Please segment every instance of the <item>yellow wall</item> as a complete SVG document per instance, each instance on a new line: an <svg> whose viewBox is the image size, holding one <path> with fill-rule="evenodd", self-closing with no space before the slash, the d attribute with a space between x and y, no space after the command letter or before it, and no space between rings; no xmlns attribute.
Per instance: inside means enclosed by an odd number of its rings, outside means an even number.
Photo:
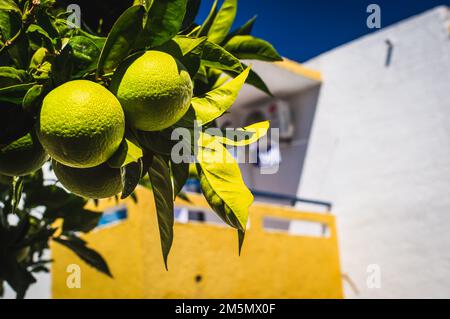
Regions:
<svg viewBox="0 0 450 319"><path fill-rule="evenodd" d="M237 233L232 229L218 225L199 223L175 224L175 237L169 260L169 271L165 271L161 253L160 244L152 193L139 188L137 205L130 199L124 200L128 210L128 219L123 222L96 230L85 236L91 246L101 253L106 259L114 276L114 280L106 277L83 263L72 252L56 243L52 244L52 253L55 260L52 268L53 284L53 297L58 298L342 298L342 286L335 223L333 215L299 212L291 208L256 203L251 207L250 222L241 256L237 252ZM280 232L268 232L262 228L262 220L264 216L269 216L318 222L329 225L330 237L317 237L295 236ZM66 283L68 274L66 270L67 266L74 263L81 266L81 289L68 289ZM190 195L196 207L208 207L202 196ZM118 205L112 200L105 200L100 203L101 210ZM187 205L185 201L177 201L177 205ZM197 276L201 276L201 281L196 281Z"/></svg>

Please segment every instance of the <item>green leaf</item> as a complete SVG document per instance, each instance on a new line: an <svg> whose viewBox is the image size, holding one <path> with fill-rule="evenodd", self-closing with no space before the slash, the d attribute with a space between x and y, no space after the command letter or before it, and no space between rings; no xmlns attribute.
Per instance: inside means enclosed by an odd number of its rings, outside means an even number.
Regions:
<svg viewBox="0 0 450 319"><path fill-rule="evenodd" d="M90 266L112 278L112 275L106 262L100 254L94 250L86 246L86 242L83 241L75 237L63 236L65 237L59 237L53 238L54 241L68 248L73 251L76 255Z"/></svg>
<svg viewBox="0 0 450 319"><path fill-rule="evenodd" d="M23 241L21 242L21 246L24 247L29 246L43 242L46 243L48 242L49 238L53 236L57 229L58 228L51 228L51 227L47 225L45 226L40 228L35 232L33 233Z"/></svg>
<svg viewBox="0 0 450 319"><path fill-rule="evenodd" d="M119 148L116 152L107 162L110 167L115 168L119 168L127 165L133 162L138 162L139 159L143 157L143 153L141 149L129 140L124 139Z"/></svg>
<svg viewBox="0 0 450 319"><path fill-rule="evenodd" d="M38 48L39 47L43 47L48 48L50 52L54 52L55 50L54 44L51 37L50 36L41 26L35 24L31 24L28 28L26 32L28 36L29 37L34 41Z"/></svg>
<svg viewBox="0 0 450 319"><path fill-rule="evenodd" d="M72 209L71 211L64 215L63 228L63 232L72 231L76 231L76 232L80 231L86 233L90 232L92 230L97 227L99 221L102 215L101 213L95 212L83 208L79 209Z"/></svg>
<svg viewBox="0 0 450 319"><path fill-rule="evenodd" d="M194 77L198 70L200 66L200 61L202 49L203 45L206 40L206 37L196 38L192 38L185 36L177 36L158 47L156 49L170 54L175 57L185 66L189 73L191 77Z"/></svg>
<svg viewBox="0 0 450 319"><path fill-rule="evenodd" d="M2 88L19 84L22 84L31 81L32 79L28 73L26 71L7 66L3 66L1 67L0 68L0 88Z"/></svg>
<svg viewBox="0 0 450 319"><path fill-rule="evenodd" d="M54 60L51 66L51 70L53 82L54 86L58 86L66 82L70 81L74 65L72 57L73 57L73 51L71 46L65 46L63 50L59 54L55 56Z"/></svg>
<svg viewBox="0 0 450 319"><path fill-rule="evenodd" d="M241 252L245 237L245 232L241 230L237 230L238 236L238 253L240 256Z"/></svg>
<svg viewBox="0 0 450 319"><path fill-rule="evenodd" d="M107 39L106 37L101 37L93 35L83 30L78 28L77 30L76 28L76 34L89 38L97 47L100 51L101 51L105 44Z"/></svg>
<svg viewBox="0 0 450 319"><path fill-rule="evenodd" d="M189 163L182 162L180 163L175 163L171 160L170 166L173 182L174 200L177 195L178 195L185 184L188 178L189 174Z"/></svg>
<svg viewBox="0 0 450 319"><path fill-rule="evenodd" d="M245 232L248 218L248 209L253 201L253 196L244 183L241 174L239 166L223 145L207 134L201 133L198 141L199 149L197 156L200 185L203 193L210 206L224 222L233 227Z"/></svg>
<svg viewBox="0 0 450 319"><path fill-rule="evenodd" d="M201 2L201 0L188 0L187 2L186 13L182 23L181 30L184 30L189 28L193 24L198 13L200 8Z"/></svg>
<svg viewBox="0 0 450 319"><path fill-rule="evenodd" d="M137 161L141 158L143 157L143 153L142 149L135 145L135 144L128 140L126 140L128 148L128 150L124 163L121 165L126 165L132 162L136 162Z"/></svg>
<svg viewBox="0 0 450 319"><path fill-rule="evenodd" d="M197 73L194 78L195 81L200 81L202 83L207 84L209 83L208 78L208 73L205 66L200 66L197 72ZM196 86L198 83L196 82L194 86L194 91L195 89L196 91Z"/></svg>
<svg viewBox="0 0 450 319"><path fill-rule="evenodd" d="M264 40L248 35L241 35L233 37L225 46L226 51L227 50L240 59L253 59L272 62L275 61L281 61L282 58L270 43Z"/></svg>
<svg viewBox="0 0 450 319"><path fill-rule="evenodd" d="M204 36L208 35L208 33L212 25L217 14L217 8L218 0L214 0L214 2L207 17L202 25L199 29L197 35L198 36Z"/></svg>
<svg viewBox="0 0 450 319"><path fill-rule="evenodd" d="M250 34L252 30L257 17L256 15L255 15L243 25L229 34L227 36L223 43L225 43L226 44L232 37L240 35L248 35Z"/></svg>
<svg viewBox="0 0 450 319"><path fill-rule="evenodd" d="M158 131L143 131L135 130L133 133L138 143L144 150L148 150L152 152L164 155L170 155L174 144L174 142L170 140L170 135L169 137L165 136L162 132Z"/></svg>
<svg viewBox="0 0 450 319"><path fill-rule="evenodd" d="M19 14L21 15L21 10L13 0L1 0L0 3L0 10L10 11L14 11Z"/></svg>
<svg viewBox="0 0 450 319"><path fill-rule="evenodd" d="M184 56L191 52L200 46L204 44L204 42L208 39L205 37L193 38L186 36L180 35L173 38L173 39L177 44L180 50L182 56L183 55Z"/></svg>
<svg viewBox="0 0 450 319"><path fill-rule="evenodd" d="M234 129L232 128L223 129L213 128L209 128L205 130L206 133L212 136L219 142L225 145L236 146L244 146L252 144L259 140L262 137L266 135L269 128L269 121L263 121L241 128Z"/></svg>
<svg viewBox="0 0 450 319"><path fill-rule="evenodd" d="M203 66L205 66L222 70L227 70L241 73L244 69L240 61L234 56L229 52L222 47L218 45L211 42L207 41L203 47L202 60L201 62Z"/></svg>
<svg viewBox="0 0 450 319"><path fill-rule="evenodd" d="M0 32L2 41L0 41L0 44L3 48L4 42L14 40L13 44L9 45L6 49L11 59L18 68L25 69L28 63L28 40L25 34L21 31L22 25L21 15L16 11L0 10Z"/></svg>
<svg viewBox="0 0 450 319"><path fill-rule="evenodd" d="M179 32L186 12L187 0L166 0L162 1L154 1L149 10L144 28L134 48L140 49L146 47L154 47L159 46L171 39Z"/></svg>
<svg viewBox="0 0 450 319"><path fill-rule="evenodd" d="M123 13L114 24L102 49L97 68L97 76L101 75L105 72L109 72L114 70L130 52L135 42L142 30L143 18L145 10L143 6L132 6Z"/></svg>
<svg viewBox="0 0 450 319"><path fill-rule="evenodd" d="M186 193L182 191L180 191L177 196L179 198L189 203L193 204L192 201L191 201Z"/></svg>
<svg viewBox="0 0 450 319"><path fill-rule="evenodd" d="M27 92L24 97L22 103L22 107L27 111L33 113L38 109L42 100L42 95L44 92L44 86L39 84L36 84L31 87Z"/></svg>
<svg viewBox="0 0 450 319"><path fill-rule="evenodd" d="M32 56L29 66L30 71L31 70L35 70L39 68L43 63L50 59L51 59L50 55L47 49L43 47L37 49Z"/></svg>
<svg viewBox="0 0 450 319"><path fill-rule="evenodd" d="M172 183L170 173L169 162L164 156L156 154L153 157L149 170L149 175L153 189L158 221L163 257L166 269L168 269L168 256L172 245L173 239L174 211Z"/></svg>
<svg viewBox="0 0 450 319"><path fill-rule="evenodd" d="M225 0L222 5L216 16L212 25L208 32L208 38L211 42L220 44L225 39L229 32L236 16L237 8L237 0Z"/></svg>
<svg viewBox="0 0 450 319"><path fill-rule="evenodd" d="M244 146L249 145L257 141L262 137L266 135L268 130L270 126L269 121L262 121L243 128L237 129L229 129L225 130L225 134L221 136L214 136L216 140L225 145L238 146ZM208 130L205 131L209 134Z"/></svg>
<svg viewBox="0 0 450 319"><path fill-rule="evenodd" d="M36 16L37 24L43 28L48 34L52 39L55 39L55 42L59 44L61 43L60 35L56 26L54 17L52 17L50 12L48 11L50 10L38 10L36 14Z"/></svg>
<svg viewBox="0 0 450 319"><path fill-rule="evenodd" d="M52 218L63 217L71 213L72 210L78 210L83 208L87 201L82 198L67 192L63 189L55 185L50 185L42 186L42 181L37 181L37 183L32 184L27 190L26 197L28 207L34 208L38 206L46 206L46 217Z"/></svg>
<svg viewBox="0 0 450 319"><path fill-rule="evenodd" d="M81 76L85 74L93 71L96 69L101 51L97 46L94 41L87 37L83 36L75 36L70 39L68 43L72 48L73 52L73 58L75 70L76 71L75 76Z"/></svg>
<svg viewBox="0 0 450 319"><path fill-rule="evenodd" d="M23 299L27 290L31 284L36 282L36 279L27 271L26 267L18 262L13 254L9 254L2 262L2 277L16 293L16 299Z"/></svg>
<svg viewBox="0 0 450 319"><path fill-rule="evenodd" d="M29 89L30 89L36 84L34 83L29 83L25 84L21 84L15 85L9 87L1 88L0 91L0 101L4 102L8 102L16 104L21 105L24 97Z"/></svg>
<svg viewBox="0 0 450 319"><path fill-rule="evenodd" d="M197 119L201 120L203 125L212 121L220 116L230 108L236 99L240 90L245 82L251 68L248 68L234 79L200 97L194 97L191 102L196 114Z"/></svg>
<svg viewBox="0 0 450 319"><path fill-rule="evenodd" d="M143 165L141 159L136 162L132 162L122 167L121 166L122 190L121 199L125 199L132 194L139 183L142 173Z"/></svg>

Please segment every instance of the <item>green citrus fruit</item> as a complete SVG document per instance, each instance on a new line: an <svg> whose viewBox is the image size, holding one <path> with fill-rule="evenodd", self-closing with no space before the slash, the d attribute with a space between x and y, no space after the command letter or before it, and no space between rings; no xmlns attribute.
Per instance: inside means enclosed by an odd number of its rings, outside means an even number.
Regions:
<svg viewBox="0 0 450 319"><path fill-rule="evenodd" d="M186 69L177 59L166 53L158 51L148 51L143 54L133 56L125 62L118 68L113 77L110 89L118 98L124 109L127 121L134 128L145 131L154 131L164 129L176 123L187 111L189 107L193 92L193 87L191 79Z"/></svg>
<svg viewBox="0 0 450 319"><path fill-rule="evenodd" d="M63 186L73 193L80 196L97 199L111 197L121 192L122 187L121 174L120 169L109 167L106 163L92 168L74 168L64 165L53 160L52 165L54 172L56 176Z"/></svg>
<svg viewBox="0 0 450 319"><path fill-rule="evenodd" d="M38 135L42 144L51 157L59 162L71 167L82 168L95 167L108 160L114 153L122 142L125 129L125 119L121 105L114 95L101 85L87 80L75 80L64 84L51 91L44 99L40 115Z"/></svg>
<svg viewBox="0 0 450 319"><path fill-rule="evenodd" d="M30 133L14 141L0 150L0 174L8 176L23 176L32 173L42 167L42 166L48 158L48 156L42 147L34 133Z"/></svg>

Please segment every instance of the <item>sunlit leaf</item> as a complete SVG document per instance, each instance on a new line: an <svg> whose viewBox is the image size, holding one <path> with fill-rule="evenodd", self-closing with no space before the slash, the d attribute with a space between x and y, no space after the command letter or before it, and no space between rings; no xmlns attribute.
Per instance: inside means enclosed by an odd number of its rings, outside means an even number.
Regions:
<svg viewBox="0 0 450 319"><path fill-rule="evenodd" d="M194 97L191 102L196 114L197 118L202 121L202 124L207 124L220 116L230 108L236 99L240 90L245 82L251 68L247 68L238 76L234 79L200 97Z"/></svg>
<svg viewBox="0 0 450 319"><path fill-rule="evenodd" d="M188 54L199 46L203 44L207 39L206 37L193 38L185 36L177 36L172 39L178 44L181 54L184 55Z"/></svg>
<svg viewBox="0 0 450 319"><path fill-rule="evenodd" d="M275 61L281 61L282 58L270 43L264 40L248 35L239 35L241 36L236 36L229 40L229 42L225 45L225 49L227 50L235 56L240 59L253 59L272 62Z"/></svg>
<svg viewBox="0 0 450 319"><path fill-rule="evenodd" d="M126 165L139 159L143 157L143 154L142 149L141 149L129 140L126 140L126 141L128 148L128 149L124 163L121 165Z"/></svg>
<svg viewBox="0 0 450 319"><path fill-rule="evenodd" d="M225 130L225 134L222 136L214 136L216 140L225 145L236 146L244 146L249 145L257 141L262 137L266 135L268 130L270 126L269 121L262 121L243 128L233 129L229 129ZM206 132L208 133L208 129Z"/></svg>
<svg viewBox="0 0 450 319"><path fill-rule="evenodd" d="M197 158L199 168L200 183L202 191L209 204L222 220L229 225L242 231L246 228L248 217L248 211L249 207L253 201L253 196L244 183L240 171L239 166L223 145L207 134L200 134L199 143L199 150Z"/></svg>
<svg viewBox="0 0 450 319"><path fill-rule="evenodd" d="M211 42L220 44L224 40L228 34L234 21L236 15L237 9L237 0L225 0L222 5L215 18L208 32L208 38Z"/></svg>

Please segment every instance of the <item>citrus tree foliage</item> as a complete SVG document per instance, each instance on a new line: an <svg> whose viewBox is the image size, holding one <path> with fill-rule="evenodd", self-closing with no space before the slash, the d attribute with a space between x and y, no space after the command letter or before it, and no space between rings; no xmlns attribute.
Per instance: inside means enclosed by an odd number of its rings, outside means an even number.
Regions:
<svg viewBox="0 0 450 319"><path fill-rule="evenodd" d="M193 82L194 94L189 110L178 123L161 131L146 132L127 127L124 141L117 151L107 162L111 167L120 168L122 173L122 199L133 195L139 183L153 190L159 226L163 257L166 267L173 238L174 208L173 200L177 196L184 196L180 192L188 177L189 163L174 163L169 154L177 141L171 140L171 132L179 126L192 131L194 120L202 120L204 130L215 125L215 120L231 107L245 82L269 94L269 90L261 78L239 59L255 59L265 61L276 61L282 59L268 42L250 35L255 17L236 29L231 28L237 12L237 0L226 0L220 5L215 1L205 21L199 25L195 21L201 0L164 0L130 1L129 7L117 18L107 36L98 35L82 23L81 29L70 23L66 9L53 0L0 0L0 149L32 131L37 123L43 98L53 89L70 80L83 79L94 81L108 88L115 70L130 55L151 49L166 52L179 60L186 67ZM75 252L81 259L104 274L112 276L105 260L77 235L81 232L88 232L96 227L101 214L85 209L88 199L69 194L57 180L46 180L42 168L32 174L22 177L0 177L0 295L5 281L22 297L34 281L33 272L48 271L48 261L42 257L50 239L63 245ZM261 134L256 128L268 129L268 123L259 123L248 128L238 129L237 139L233 140L204 132L190 141L203 194L214 211L230 226L237 230L240 250L243 241L252 195L243 182L238 165L226 150L225 145L246 145L257 140ZM57 228L56 220L63 220Z"/></svg>

